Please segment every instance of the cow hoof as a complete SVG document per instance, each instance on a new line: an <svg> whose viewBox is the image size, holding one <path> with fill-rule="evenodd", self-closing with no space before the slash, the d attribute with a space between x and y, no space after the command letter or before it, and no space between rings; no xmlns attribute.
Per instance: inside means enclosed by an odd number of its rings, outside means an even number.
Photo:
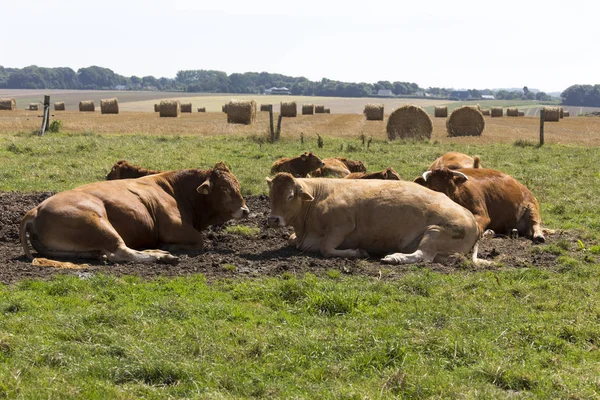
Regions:
<svg viewBox="0 0 600 400"><path fill-rule="evenodd" d="M482 238L490 237L494 237L495 236L495 232L493 230L489 229L488 229L482 234Z"/></svg>
<svg viewBox="0 0 600 400"><path fill-rule="evenodd" d="M368 252L363 249L357 249L358 254L358 258L369 258L369 256Z"/></svg>
<svg viewBox="0 0 600 400"><path fill-rule="evenodd" d="M391 255L389 255L381 259L381 262L388 264L397 264L400 262L396 258Z"/></svg>
<svg viewBox="0 0 600 400"><path fill-rule="evenodd" d="M179 263L180 259L177 257L170 254L169 254L160 258L159 261L162 263L173 265L175 265Z"/></svg>
<svg viewBox="0 0 600 400"><path fill-rule="evenodd" d="M545 237L543 235L533 236L533 243L545 243Z"/></svg>

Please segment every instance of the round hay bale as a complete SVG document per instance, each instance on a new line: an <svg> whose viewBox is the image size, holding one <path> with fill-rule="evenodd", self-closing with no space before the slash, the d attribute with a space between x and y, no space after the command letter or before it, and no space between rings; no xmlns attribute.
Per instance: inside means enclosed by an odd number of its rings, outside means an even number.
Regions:
<svg viewBox="0 0 600 400"><path fill-rule="evenodd" d="M481 109L481 111L482 115L486 116L490 116L490 109Z"/></svg>
<svg viewBox="0 0 600 400"><path fill-rule="evenodd" d="M267 112L272 111L273 104L261 104L260 107L260 111L265 111Z"/></svg>
<svg viewBox="0 0 600 400"><path fill-rule="evenodd" d="M324 113L329 114L331 113L330 108L325 108L324 111Z"/></svg>
<svg viewBox="0 0 600 400"><path fill-rule="evenodd" d="M507 108L506 113L507 116L512 117L517 117L519 116L519 112L518 108Z"/></svg>
<svg viewBox="0 0 600 400"><path fill-rule="evenodd" d="M320 113L325 113L325 106L323 105L315 105L315 109L314 110L315 114Z"/></svg>
<svg viewBox="0 0 600 400"><path fill-rule="evenodd" d="M199 113L204 113L206 112L206 108L204 107L198 107L197 110Z"/></svg>
<svg viewBox="0 0 600 400"><path fill-rule="evenodd" d="M434 112L434 116L437 117L441 117L446 118L448 115L448 110L447 106L436 106Z"/></svg>
<svg viewBox="0 0 600 400"><path fill-rule="evenodd" d="M226 104L222 106L222 112L227 113L228 108L228 104Z"/></svg>
<svg viewBox="0 0 600 400"><path fill-rule="evenodd" d="M180 103L181 111L181 113L192 113L192 103Z"/></svg>
<svg viewBox="0 0 600 400"><path fill-rule="evenodd" d="M384 104L378 104L368 103L370 104L366 104L363 113L365 114L366 120L384 120Z"/></svg>
<svg viewBox="0 0 600 400"><path fill-rule="evenodd" d="M560 119L560 112L559 107L544 107L544 121L555 122L559 121Z"/></svg>
<svg viewBox="0 0 600 400"><path fill-rule="evenodd" d="M519 111L518 114L519 117L521 117L525 116L525 112L521 111Z"/></svg>
<svg viewBox="0 0 600 400"><path fill-rule="evenodd" d="M305 104L303 105L302 106L302 115L313 115L315 111L315 108L313 104Z"/></svg>
<svg viewBox="0 0 600 400"><path fill-rule="evenodd" d="M559 118L564 118L564 111L563 107L559 107Z"/></svg>
<svg viewBox="0 0 600 400"><path fill-rule="evenodd" d="M253 124L256 119L256 101L252 100L246 101L232 100L228 103L227 120L228 123L245 124Z"/></svg>
<svg viewBox="0 0 600 400"><path fill-rule="evenodd" d="M162 100L159 105L159 117L179 117L181 113L181 106L179 100Z"/></svg>
<svg viewBox="0 0 600 400"><path fill-rule="evenodd" d="M113 98L109 99L101 99L101 113L104 114L117 114L119 113L118 100L117 98Z"/></svg>
<svg viewBox="0 0 600 400"><path fill-rule="evenodd" d="M28 107L29 110L33 111L37 111L39 110L39 106L38 103L30 103Z"/></svg>
<svg viewBox="0 0 600 400"><path fill-rule="evenodd" d="M491 112L491 117L502 117L503 115L503 108L501 107L492 107Z"/></svg>
<svg viewBox="0 0 600 400"><path fill-rule="evenodd" d="M154 106L154 112L159 112L160 110L160 105L157 103L155 103Z"/></svg>
<svg viewBox="0 0 600 400"><path fill-rule="evenodd" d="M565 110L563 113L563 116L566 117L570 117L570 112L569 110Z"/></svg>
<svg viewBox="0 0 600 400"><path fill-rule="evenodd" d="M386 129L389 140L400 139L430 139L433 129L433 124L431 118L424 109L416 105L405 105L392 112L389 116Z"/></svg>
<svg viewBox="0 0 600 400"><path fill-rule="evenodd" d="M477 107L471 106L464 106L454 110L446 121L446 126L449 137L464 136L480 136L485 128L485 121L482 114Z"/></svg>
<svg viewBox="0 0 600 400"><path fill-rule="evenodd" d="M80 101L79 106L79 111L82 112L94 112L95 110L95 105L93 100L89 100L87 101Z"/></svg>
<svg viewBox="0 0 600 400"><path fill-rule="evenodd" d="M55 102L54 105L54 110L57 111L64 111L66 110L65 103L63 102Z"/></svg>
<svg viewBox="0 0 600 400"><path fill-rule="evenodd" d="M12 111L17 109L16 102L17 101L13 98L0 98L0 110L8 110Z"/></svg>
<svg viewBox="0 0 600 400"><path fill-rule="evenodd" d="M296 117L297 115L297 106L296 102L281 102L280 107L280 112L282 117Z"/></svg>

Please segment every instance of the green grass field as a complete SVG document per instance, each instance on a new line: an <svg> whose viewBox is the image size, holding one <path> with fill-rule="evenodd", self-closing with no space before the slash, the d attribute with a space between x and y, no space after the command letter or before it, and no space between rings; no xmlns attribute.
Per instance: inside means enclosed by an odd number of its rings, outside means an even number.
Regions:
<svg viewBox="0 0 600 400"><path fill-rule="evenodd" d="M539 148L523 141L516 144L452 145L374 141L368 149L359 139L326 138L323 149L314 141L285 140L271 145L261 137L119 136L89 134L52 134L42 138L29 134L0 134L0 191L59 191L101 179L120 157L152 169L206 168L223 159L238 177L245 195L266 193L265 178L274 159L313 150L321 157L340 155L365 161L371 171L392 165L406 180L419 176L436 157L449 150L481 155L484 165L505 171L529 187L540 201L544 225L556 229L572 229L581 232L582 242L577 257L563 257L560 269L551 271L535 267L481 272L456 271L447 275L416 267L392 282L345 274L333 269L324 276L282 274L279 278L239 279L206 282L203 276L145 281L135 277L91 276L58 277L47 282L27 281L0 287L0 398L321 398L342 399L385 398L597 398L600 392L600 285L599 243L600 151L596 148L551 145ZM254 235L254 231L231 227L231 234ZM539 250L561 252L560 244Z"/></svg>

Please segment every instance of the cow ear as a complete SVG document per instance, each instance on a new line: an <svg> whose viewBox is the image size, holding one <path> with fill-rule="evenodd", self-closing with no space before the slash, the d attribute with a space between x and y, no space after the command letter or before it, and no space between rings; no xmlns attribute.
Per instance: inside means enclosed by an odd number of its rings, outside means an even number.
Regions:
<svg viewBox="0 0 600 400"><path fill-rule="evenodd" d="M424 177L419 177L415 179L414 182L415 183L420 184L418 185L426 186L426 181L422 178Z"/></svg>
<svg viewBox="0 0 600 400"><path fill-rule="evenodd" d="M265 179L269 187L270 189L272 185L272 179L268 177L265 178Z"/></svg>
<svg viewBox="0 0 600 400"><path fill-rule="evenodd" d="M200 194L206 195L210 193L211 189L211 183L209 179L208 179L202 183L199 187L197 187L196 191Z"/></svg>
<svg viewBox="0 0 600 400"><path fill-rule="evenodd" d="M463 176L458 175L454 175L452 178L455 183L460 184L465 182L469 179Z"/></svg>
<svg viewBox="0 0 600 400"><path fill-rule="evenodd" d="M303 201L310 202L314 200L314 197L308 193L304 192L302 192L301 191L300 196L302 200Z"/></svg>
<svg viewBox="0 0 600 400"><path fill-rule="evenodd" d="M228 172L232 172L230 170L225 163L221 161L222 162L218 162L213 169L220 170Z"/></svg>
<svg viewBox="0 0 600 400"><path fill-rule="evenodd" d="M308 157L309 153L302 153L304 154L300 155L300 159L303 161L306 161Z"/></svg>

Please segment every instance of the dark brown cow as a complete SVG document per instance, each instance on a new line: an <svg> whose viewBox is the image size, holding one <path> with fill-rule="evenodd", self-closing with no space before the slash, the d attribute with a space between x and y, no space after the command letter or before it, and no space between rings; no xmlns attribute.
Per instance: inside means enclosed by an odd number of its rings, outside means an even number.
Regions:
<svg viewBox="0 0 600 400"><path fill-rule="evenodd" d="M126 160L120 160L114 164L110 172L106 175L106 180L126 179L135 178L161 173L163 171L154 170L150 170L134 165L129 164Z"/></svg>
<svg viewBox="0 0 600 400"><path fill-rule="evenodd" d="M322 160L312 152L306 152L299 156L291 158L281 158L273 163L270 173L275 174L279 172L287 172L296 177L306 177L311 172L325 165Z"/></svg>
<svg viewBox="0 0 600 400"><path fill-rule="evenodd" d="M358 172L352 173L344 177L346 179L369 179L392 180L401 180L401 178L397 172L391 167L388 167L387 169L375 172L369 173Z"/></svg>
<svg viewBox="0 0 600 400"><path fill-rule="evenodd" d="M488 229L500 234L510 234L513 229L517 229L520 235L530 237L536 242L545 242L541 227L541 220L538 202L529 189L510 176L502 172L490 169L474 168L466 168L459 171L443 168L425 172L422 177L417 178L415 182L436 191L444 193L456 202L471 211L476 219L481 233Z"/></svg>
<svg viewBox="0 0 600 400"><path fill-rule="evenodd" d="M447 152L441 156L432 163L428 169L429 171L436 169L447 168L453 170L465 168L482 168L479 156L471 157L465 154L457 152Z"/></svg>
<svg viewBox="0 0 600 400"><path fill-rule="evenodd" d="M335 157L324 159L323 161L325 165L311 173L311 177L335 177L342 178L351 173L366 172L366 167L362 161L358 161L350 160L344 157Z"/></svg>
<svg viewBox="0 0 600 400"><path fill-rule="evenodd" d="M203 248L202 230L211 225L247 216L249 212L242 197L237 179L223 163L218 163L214 168L207 170L186 170L174 171L133 179L103 181L89 184L54 195L26 213L20 224L20 238L26 257L33 259L27 241L28 237L34 249L43 256L54 257L99 258L115 262L126 261L149 262L157 261L171 263L177 262L178 258L163 250L138 250L134 249L199 250Z"/></svg>

